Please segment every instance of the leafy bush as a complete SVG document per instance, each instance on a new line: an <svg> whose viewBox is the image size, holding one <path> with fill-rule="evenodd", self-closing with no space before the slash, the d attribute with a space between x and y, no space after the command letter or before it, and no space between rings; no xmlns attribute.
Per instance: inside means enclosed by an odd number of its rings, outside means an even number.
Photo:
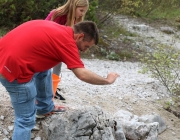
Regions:
<svg viewBox="0 0 180 140"><path fill-rule="evenodd" d="M21 0L1 0L0 3L0 9L1 9L0 13L0 17L1 21L0 22L0 26L7 26L14 27L26 21L34 19L44 19L47 14L48 14L50 10L58 6L58 4L63 4L63 0L56 1L56 0L47 1L33 0L27 0L29 1Z"/></svg>
<svg viewBox="0 0 180 140"><path fill-rule="evenodd" d="M98 23L98 20L96 16L96 12L98 5L98 0L90 0L89 3L90 3L88 11L86 14L85 18L88 20L94 21L94 22Z"/></svg>
<svg viewBox="0 0 180 140"><path fill-rule="evenodd" d="M100 9L107 11L111 13L120 13L131 14L135 12L137 8L140 8L138 7L142 4L140 3L143 3L143 0L112 0L114 1L110 0L112 1L108 0L99 0L99 5Z"/></svg>
<svg viewBox="0 0 180 140"><path fill-rule="evenodd" d="M45 18L49 12L51 10L58 7L58 6L62 5L67 1L63 0L49 0L51 1L45 0L42 1L38 0L0 0L0 10L1 8L0 15L0 26L12 27L13 28L18 25L24 22L35 19L45 19ZM87 17L86 19L90 20L97 21L97 19L95 15L96 8L98 3L98 0L90 0L90 4L89 9L87 13Z"/></svg>
<svg viewBox="0 0 180 140"><path fill-rule="evenodd" d="M173 47L167 47L163 45L159 45L152 53L147 53L142 56L141 54L141 60L143 63L143 70L140 72L145 73L150 72L152 76L153 77L158 79L167 89L170 93L174 94L179 92L180 90L180 85L179 87L180 79L180 51L176 49Z"/></svg>

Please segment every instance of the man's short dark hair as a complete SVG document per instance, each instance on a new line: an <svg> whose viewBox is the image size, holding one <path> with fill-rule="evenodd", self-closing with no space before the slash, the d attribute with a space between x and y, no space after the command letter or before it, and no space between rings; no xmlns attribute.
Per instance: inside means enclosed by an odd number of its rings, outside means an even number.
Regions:
<svg viewBox="0 0 180 140"><path fill-rule="evenodd" d="M74 25L74 33L84 33L84 40L90 41L94 40L96 45L98 44L99 36L98 29L95 23L91 21L84 21L80 22Z"/></svg>

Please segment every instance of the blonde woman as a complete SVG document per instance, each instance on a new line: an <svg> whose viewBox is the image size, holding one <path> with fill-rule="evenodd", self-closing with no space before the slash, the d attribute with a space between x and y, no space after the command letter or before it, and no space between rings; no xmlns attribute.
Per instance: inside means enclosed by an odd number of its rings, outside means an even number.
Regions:
<svg viewBox="0 0 180 140"><path fill-rule="evenodd" d="M68 0L64 5L52 10L48 15L45 20L48 20L53 21L59 24L69 26L73 26L75 24L80 22L84 20L85 15L89 7L89 1L87 0ZM62 63L60 63L54 67L53 68L53 74L55 74L59 76L61 72L61 67ZM59 97L61 100L65 100L64 97L62 97L56 90L56 94L55 95Z"/></svg>
<svg viewBox="0 0 180 140"><path fill-rule="evenodd" d="M52 10L46 18L46 20L50 20L62 25L71 26L72 26L77 23L83 21L85 15L89 7L89 1L87 0L68 0L64 5Z"/></svg>

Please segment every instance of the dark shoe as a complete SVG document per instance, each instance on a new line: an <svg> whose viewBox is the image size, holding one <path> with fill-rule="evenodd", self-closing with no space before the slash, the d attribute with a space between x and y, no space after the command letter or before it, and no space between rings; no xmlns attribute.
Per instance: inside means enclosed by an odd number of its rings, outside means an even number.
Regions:
<svg viewBox="0 0 180 140"><path fill-rule="evenodd" d="M60 91L60 90L61 89L57 88L58 91L57 90L54 98L56 99L63 100L67 100L59 93L57 92Z"/></svg>

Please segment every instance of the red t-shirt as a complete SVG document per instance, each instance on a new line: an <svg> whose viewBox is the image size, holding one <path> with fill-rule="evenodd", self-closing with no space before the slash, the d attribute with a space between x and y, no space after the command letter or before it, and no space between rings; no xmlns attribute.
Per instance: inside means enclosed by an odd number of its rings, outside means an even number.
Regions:
<svg viewBox="0 0 180 140"><path fill-rule="evenodd" d="M64 15L56 17L56 19L54 19L54 22L59 23L57 24L65 25L67 21L67 15ZM45 20L51 20L51 18L53 14L54 10L52 10L48 15Z"/></svg>
<svg viewBox="0 0 180 140"><path fill-rule="evenodd" d="M25 23L19 26L11 31L1 38L0 43L0 72L5 78L11 82L16 79L20 83L27 82L31 80L33 75L37 72L41 72L49 69L61 62L65 63L69 69L76 68L84 68L84 65L80 58L79 52L74 39L74 33L71 27L63 26L51 21L41 20L33 20Z"/></svg>

